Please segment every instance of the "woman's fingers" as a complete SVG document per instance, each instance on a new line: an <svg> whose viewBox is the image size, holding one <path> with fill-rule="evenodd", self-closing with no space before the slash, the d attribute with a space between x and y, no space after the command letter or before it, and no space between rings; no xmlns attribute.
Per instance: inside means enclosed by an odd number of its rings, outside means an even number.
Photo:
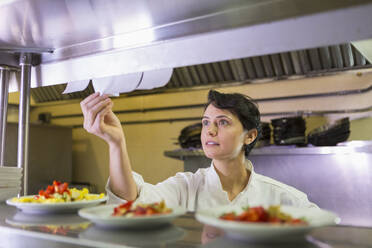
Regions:
<svg viewBox="0 0 372 248"><path fill-rule="evenodd" d="M111 99L107 98L100 98L100 100L91 100L91 102L96 102L95 105L89 104L89 102L85 104L83 112L84 114L84 127L87 131L91 131L91 127L95 121L97 114L98 113L103 109L109 105L111 104Z"/></svg>
<svg viewBox="0 0 372 248"><path fill-rule="evenodd" d="M92 94L85 99L80 103L84 117L84 129L89 132L101 138L110 144L121 143L124 138L124 134L119 120L112 111L113 103L107 95L99 96L99 94Z"/></svg>
<svg viewBox="0 0 372 248"><path fill-rule="evenodd" d="M87 120L88 111L86 106L88 102L89 102L99 96L99 93L95 92L97 93L94 93L85 98L84 100L80 102L80 104L84 118L84 120L83 127L87 130L88 127Z"/></svg>
<svg viewBox="0 0 372 248"><path fill-rule="evenodd" d="M100 93L96 92L92 94L87 97L82 101L81 100L80 105L83 111L86 109L86 104L100 95L98 94Z"/></svg>
<svg viewBox="0 0 372 248"><path fill-rule="evenodd" d="M109 105L111 101L110 99L106 99L104 100L99 102L95 105L89 109L87 117L87 124L88 126L92 126L95 121L96 118L98 113Z"/></svg>
<svg viewBox="0 0 372 248"><path fill-rule="evenodd" d="M88 109L90 109L100 102L105 100L109 98L109 96L105 94L94 98L85 104L86 109L90 110Z"/></svg>
<svg viewBox="0 0 372 248"><path fill-rule="evenodd" d="M104 100L108 98L108 95L106 94L100 95L97 92L90 95L82 101L81 102L80 104L83 111L83 113L87 112L88 110L99 102Z"/></svg>
<svg viewBox="0 0 372 248"><path fill-rule="evenodd" d="M112 103L111 103L107 105L98 112L97 113L93 123L92 124L92 131L97 134L102 134L104 122L105 115L109 113L111 109L112 105Z"/></svg>
<svg viewBox="0 0 372 248"><path fill-rule="evenodd" d="M102 105L102 102L107 101L108 97L107 95L101 95L103 96L98 96L85 103L85 110L82 112L87 114L85 118L88 126L93 122L95 117L95 113L99 111ZM99 108L98 110L96 109Z"/></svg>

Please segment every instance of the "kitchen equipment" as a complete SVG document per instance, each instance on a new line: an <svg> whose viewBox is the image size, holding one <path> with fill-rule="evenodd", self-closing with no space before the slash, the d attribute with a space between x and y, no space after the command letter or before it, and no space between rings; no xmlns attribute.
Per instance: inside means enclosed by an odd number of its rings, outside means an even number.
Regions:
<svg viewBox="0 0 372 248"><path fill-rule="evenodd" d="M201 142L200 137L201 133L202 125L201 123L198 123L194 124L187 126L181 130L180 136L178 138L179 143L182 148L201 148Z"/></svg>
<svg viewBox="0 0 372 248"><path fill-rule="evenodd" d="M261 122L261 129L262 131L261 136L258 140L255 146L255 148L256 148L269 145L271 140L271 130L270 123L265 122Z"/></svg>
<svg viewBox="0 0 372 248"><path fill-rule="evenodd" d="M350 134L350 123L349 118L343 118L341 119L336 121L335 123L331 124L327 124L319 127L309 132L308 137L308 143L310 143L316 146L335 146L336 144L347 140Z"/></svg>
<svg viewBox="0 0 372 248"><path fill-rule="evenodd" d="M302 146L306 144L305 133L306 127L306 123L302 116L295 117L289 117L274 119L270 121L273 127L274 143L277 145L295 145Z"/></svg>

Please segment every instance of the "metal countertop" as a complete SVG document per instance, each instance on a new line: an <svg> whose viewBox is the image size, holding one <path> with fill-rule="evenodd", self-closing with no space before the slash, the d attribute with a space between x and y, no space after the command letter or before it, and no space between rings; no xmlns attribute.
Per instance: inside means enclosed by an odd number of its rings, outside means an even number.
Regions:
<svg viewBox="0 0 372 248"><path fill-rule="evenodd" d="M203 229L203 225L195 220L193 213L189 213L175 219L172 224L154 229L142 230L107 229L98 227L86 220L79 217L76 213L48 215L44 214L40 215L34 215L26 214L4 203L0 203L0 247L25 247L26 243L28 248L39 247L65 247L69 248L82 247L190 247L247 247L256 248L281 247L291 248L299 247L314 248L319 247L336 248L347 247L351 248L368 247L372 242L372 228L365 228L345 226L339 226L319 228L311 233L307 240L300 243L288 244L252 244L241 241L233 240L227 237L219 237L203 244L201 242L201 238Z"/></svg>

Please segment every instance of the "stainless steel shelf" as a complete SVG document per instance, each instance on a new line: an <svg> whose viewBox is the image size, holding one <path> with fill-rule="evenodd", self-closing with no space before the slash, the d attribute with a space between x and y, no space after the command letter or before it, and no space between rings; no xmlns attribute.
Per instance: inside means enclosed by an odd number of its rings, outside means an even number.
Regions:
<svg viewBox="0 0 372 248"><path fill-rule="evenodd" d="M336 146L328 146L320 147L310 146L306 147L286 146L275 146L275 145L258 148L253 149L250 156L261 155L318 155L341 154L366 153L372 153L372 141L352 141L341 143ZM164 153L165 156L181 160L184 160L188 157L193 157L204 156L204 153L202 149L176 149L178 150L166 151Z"/></svg>
<svg viewBox="0 0 372 248"><path fill-rule="evenodd" d="M204 153L202 149L176 149L178 150L164 151L164 155L167 157L169 157L181 160L185 160L187 156L188 157L199 157L204 156Z"/></svg>

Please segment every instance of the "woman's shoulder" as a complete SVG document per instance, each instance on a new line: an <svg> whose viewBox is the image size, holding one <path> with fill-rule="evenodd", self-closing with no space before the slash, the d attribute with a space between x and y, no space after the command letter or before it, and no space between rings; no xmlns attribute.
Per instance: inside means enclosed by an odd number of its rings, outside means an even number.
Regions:
<svg viewBox="0 0 372 248"><path fill-rule="evenodd" d="M208 174L209 168L201 168L194 172L178 172L173 176L170 177L163 182L176 181L192 181L199 180L203 178Z"/></svg>
<svg viewBox="0 0 372 248"><path fill-rule="evenodd" d="M195 172L180 172L176 173L175 177L188 178L196 178L205 177L210 171L211 170L210 167L206 167L208 168L200 168Z"/></svg>
<svg viewBox="0 0 372 248"><path fill-rule="evenodd" d="M254 179L255 177L255 182L253 183L263 189L266 188L268 189L290 194L299 198L302 198L307 197L305 193L299 190L294 187L274 179L270 177L259 174L256 173Z"/></svg>

